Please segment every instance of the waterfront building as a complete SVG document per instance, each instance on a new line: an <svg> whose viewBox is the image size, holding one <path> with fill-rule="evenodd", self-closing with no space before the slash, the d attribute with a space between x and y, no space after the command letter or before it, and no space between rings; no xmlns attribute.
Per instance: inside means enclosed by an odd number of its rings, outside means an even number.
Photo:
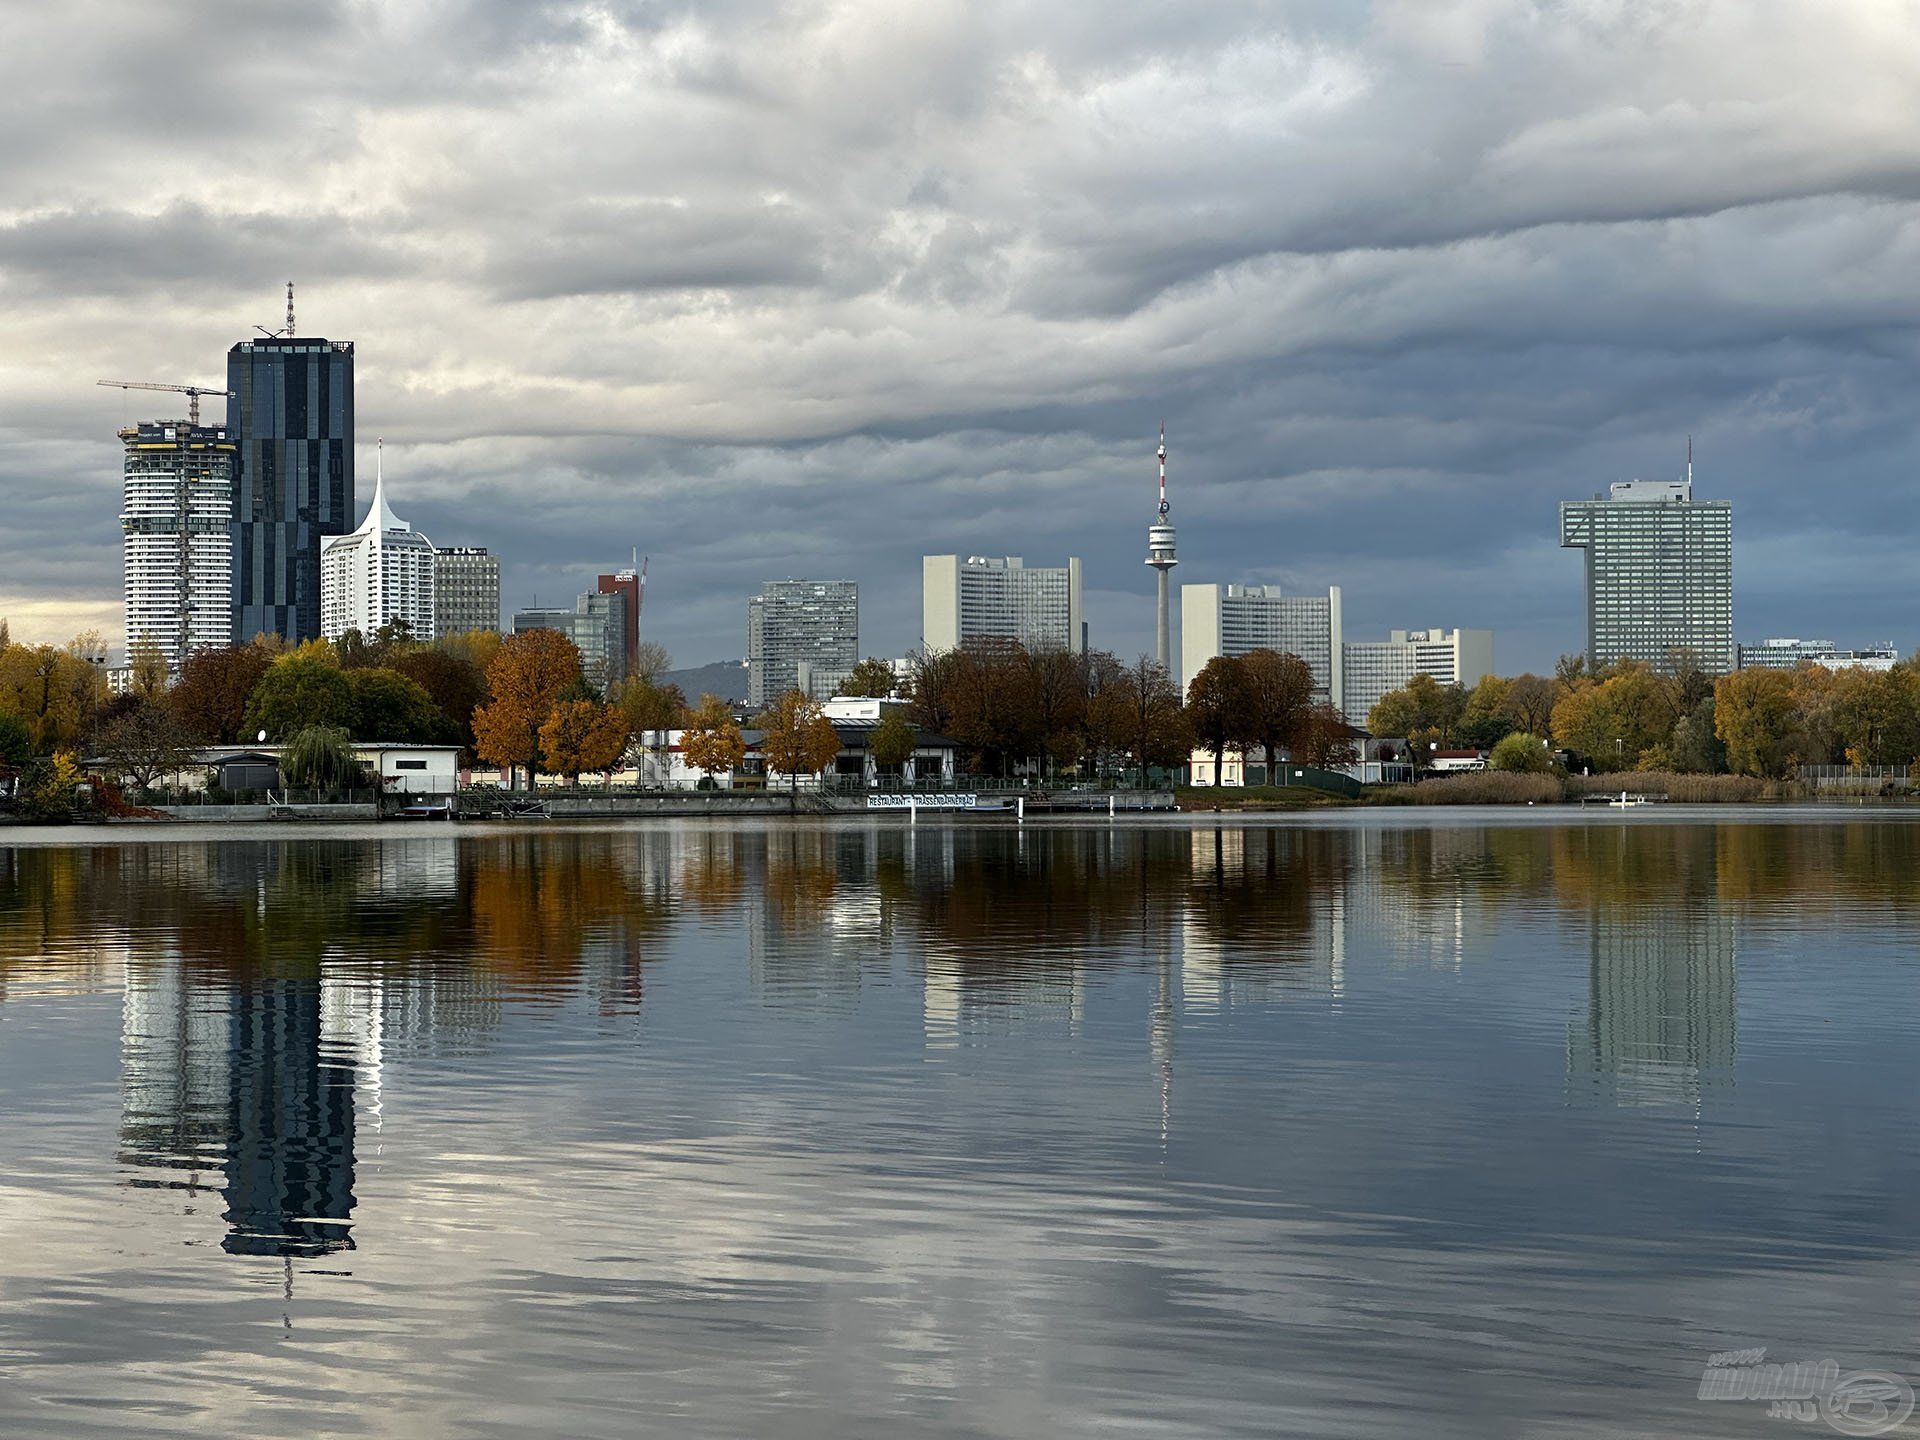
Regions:
<svg viewBox="0 0 1920 1440"><path fill-rule="evenodd" d="M500 561L484 547L459 546L435 551L434 566L434 633L438 637L499 629L500 623L501 582Z"/></svg>
<svg viewBox="0 0 1920 1440"><path fill-rule="evenodd" d="M1323 594L1286 595L1278 585L1188 584L1181 589L1182 693L1208 661L1219 656L1237 656L1261 648L1297 655L1306 663L1314 676L1315 700L1339 705L1343 692L1343 646L1340 587L1332 586Z"/></svg>
<svg viewBox="0 0 1920 1440"><path fill-rule="evenodd" d="M849 581L790 580L766 582L748 604L748 706L758 711L792 688L824 700L835 694L859 660L857 582Z"/></svg>
<svg viewBox="0 0 1920 1440"><path fill-rule="evenodd" d="M1597 669L1629 658L1665 668L1686 655L1710 674L1728 673L1737 663L1732 626L1731 503L1724 501L1695 501L1690 466L1685 480L1614 482L1607 496L1561 504L1560 545L1585 551L1588 659Z"/></svg>
<svg viewBox="0 0 1920 1440"><path fill-rule="evenodd" d="M517 634L539 629L550 629L566 634L579 652L586 677L607 692L627 679L625 640L625 597L619 593L605 594L590 592L579 595L571 608L527 608L514 613L511 630Z"/></svg>
<svg viewBox="0 0 1920 1440"><path fill-rule="evenodd" d="M322 598L321 634L332 642L352 630L368 637L387 625L403 626L415 639L432 640L436 621L435 587L437 554L429 541L391 511L386 502L382 466L377 458L375 491L366 517L352 533L324 540L321 556Z"/></svg>
<svg viewBox="0 0 1920 1440"><path fill-rule="evenodd" d="M259 633L277 634L294 643L321 636L320 555L323 538L347 533L355 515L353 344L295 336L290 323L286 334L241 341L228 356L229 428L239 445L240 463L233 512L233 642L243 643Z"/></svg>
<svg viewBox="0 0 1920 1440"><path fill-rule="evenodd" d="M173 674L194 651L226 647L232 634L233 542L231 528L238 447L226 426L203 426L181 421L150 421L118 432L124 447L122 527L126 642L129 653L156 655Z"/></svg>
<svg viewBox="0 0 1920 1440"><path fill-rule="evenodd" d="M1828 669L1860 669L1886 672L1900 660L1897 648L1889 643L1850 650L1839 650L1831 640L1810 640L1783 637L1767 639L1758 645L1738 646L1738 668L1793 669L1803 663L1817 664Z"/></svg>
<svg viewBox="0 0 1920 1440"><path fill-rule="evenodd" d="M950 651L971 640L1011 640L1034 650L1056 649L1083 654L1087 641L1082 599L1082 563L1072 556L1061 567L1027 567L1020 556L993 558L979 556L931 555L923 557L923 603L922 646L929 652Z"/></svg>
<svg viewBox="0 0 1920 1440"><path fill-rule="evenodd" d="M1442 685L1458 685L1470 689L1493 670L1493 632L1489 629L1456 629L1392 630L1386 642L1350 642L1343 645L1341 710L1351 725L1364 726L1371 710L1383 695L1403 687L1417 675L1428 675Z"/></svg>

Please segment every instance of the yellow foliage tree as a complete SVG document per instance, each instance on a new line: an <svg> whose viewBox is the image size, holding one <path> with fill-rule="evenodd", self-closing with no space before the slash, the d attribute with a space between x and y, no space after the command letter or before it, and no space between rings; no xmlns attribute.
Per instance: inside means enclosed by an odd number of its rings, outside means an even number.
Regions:
<svg viewBox="0 0 1920 1440"><path fill-rule="evenodd" d="M762 747L769 773L780 772L789 775L791 793L797 795L798 778L802 774L816 775L833 763L841 748L839 737L818 702L796 689L779 696L758 723L763 732Z"/></svg>
<svg viewBox="0 0 1920 1440"><path fill-rule="evenodd" d="M731 774L745 758L747 748L744 736L724 700L710 694L702 697L700 704L688 715L682 738L683 755L687 764L709 776L721 773Z"/></svg>
<svg viewBox="0 0 1920 1440"><path fill-rule="evenodd" d="M543 755L543 765L548 773L562 775L576 785L581 772L609 773L617 767L631 733L621 709L584 700L558 701L540 729L539 737Z"/></svg>

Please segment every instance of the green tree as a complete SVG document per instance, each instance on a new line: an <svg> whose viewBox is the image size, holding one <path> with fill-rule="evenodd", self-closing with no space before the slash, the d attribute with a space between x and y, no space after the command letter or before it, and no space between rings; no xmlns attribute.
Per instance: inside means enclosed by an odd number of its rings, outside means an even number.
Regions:
<svg viewBox="0 0 1920 1440"><path fill-rule="evenodd" d="M817 701L796 689L780 695L756 723L762 732L762 751L770 777L775 771L789 775L791 797L797 802L798 777L802 774L817 775L834 762L842 746L838 735Z"/></svg>
<svg viewBox="0 0 1920 1440"><path fill-rule="evenodd" d="M1710 694L1698 702L1692 711L1675 725L1670 747L1673 767L1680 772L1709 774L1724 773L1727 768L1726 748L1715 732L1715 698Z"/></svg>
<svg viewBox="0 0 1920 1440"><path fill-rule="evenodd" d="M457 736L422 685L393 670L377 667L345 671L353 703L350 733L358 740L420 744L457 743Z"/></svg>
<svg viewBox="0 0 1920 1440"><path fill-rule="evenodd" d="M360 777L361 771L350 737L343 728L327 725L309 725L294 733L287 741L280 757L279 767L288 784L294 788L314 790L337 790L351 788Z"/></svg>
<svg viewBox="0 0 1920 1440"><path fill-rule="evenodd" d="M282 740L302 730L315 727L346 730L354 723L354 693L345 673L335 663L316 654L296 651L273 662L255 687L245 712L248 731L265 730L269 740Z"/></svg>
<svg viewBox="0 0 1920 1440"><path fill-rule="evenodd" d="M1492 747L1488 763L1490 769L1526 773L1546 773L1552 770L1552 757L1545 741L1531 733L1516 731L1503 737Z"/></svg>
<svg viewBox="0 0 1920 1440"><path fill-rule="evenodd" d="M24 767L34 752L32 735L25 722L15 715L0 711L0 767L9 767L16 771Z"/></svg>
<svg viewBox="0 0 1920 1440"><path fill-rule="evenodd" d="M1430 675L1417 673L1404 687L1382 696L1369 713L1367 723L1368 732L1380 737L1413 737L1417 732L1444 747L1457 742L1459 726L1467 707L1467 695L1463 688L1454 684L1443 685Z"/></svg>
<svg viewBox="0 0 1920 1440"><path fill-rule="evenodd" d="M890 663L884 659L869 657L858 662L848 676L841 691L848 697L889 698L895 693L896 678Z"/></svg>
<svg viewBox="0 0 1920 1440"><path fill-rule="evenodd" d="M905 711L898 709L888 709L871 733L868 742L869 752L877 767L889 771L899 769L911 758L918 744L918 733Z"/></svg>

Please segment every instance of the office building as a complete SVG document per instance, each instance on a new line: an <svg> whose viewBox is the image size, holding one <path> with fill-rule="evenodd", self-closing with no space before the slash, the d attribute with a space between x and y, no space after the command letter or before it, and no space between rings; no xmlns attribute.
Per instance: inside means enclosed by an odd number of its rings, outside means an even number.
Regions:
<svg viewBox="0 0 1920 1440"><path fill-rule="evenodd" d="M1182 692L1209 660L1219 656L1237 656L1260 648L1299 656L1313 673L1316 701L1339 705L1343 692L1343 645L1340 588L1331 586L1324 594L1286 595L1278 585L1190 584L1181 586Z"/></svg>
<svg viewBox="0 0 1920 1440"><path fill-rule="evenodd" d="M501 596L500 561L484 547L455 547L436 550L434 565L435 635L444 636L499 629Z"/></svg>
<svg viewBox="0 0 1920 1440"><path fill-rule="evenodd" d="M1493 632L1487 629L1458 629L1392 630L1386 642L1351 642L1343 645L1342 683L1343 689L1342 712L1351 724L1364 727L1370 711L1383 695L1403 687L1417 675L1428 675L1441 684L1471 688L1493 671Z"/></svg>
<svg viewBox="0 0 1920 1440"><path fill-rule="evenodd" d="M1589 663L1598 668L1628 659L1668 668L1687 656L1709 674L1733 670L1731 503L1693 499L1690 465L1688 478L1680 481L1633 481L1613 483L1607 496L1561 504L1560 545L1585 550Z"/></svg>
<svg viewBox="0 0 1920 1440"><path fill-rule="evenodd" d="M355 514L353 344L293 336L291 324L286 334L243 341L231 348L228 359L229 427L240 447L238 485L233 511L233 641L245 642L258 633L278 634L295 643L321 636L320 555L322 540L349 531Z"/></svg>
<svg viewBox="0 0 1920 1440"><path fill-rule="evenodd" d="M579 651L584 673L590 681L608 692L627 678L625 643L626 626L625 597L619 593L607 594L591 592L578 596L572 608L530 608L515 612L511 629L517 634L539 629L551 629L566 635Z"/></svg>
<svg viewBox="0 0 1920 1440"><path fill-rule="evenodd" d="M597 576L596 587L599 594L617 594L624 598L623 654L626 673L633 674L637 666L641 617L644 599L644 570L636 557L636 565L632 568Z"/></svg>
<svg viewBox="0 0 1920 1440"><path fill-rule="evenodd" d="M124 446L122 526L126 641L129 654L151 653L162 660L171 674L194 651L226 647L231 638L232 558L231 520L238 449L227 428L178 422L142 422L118 433Z"/></svg>
<svg viewBox="0 0 1920 1440"><path fill-rule="evenodd" d="M935 555L923 557L923 603L922 646L929 652L950 651L971 640L1012 640L1034 650L1059 649L1081 654L1087 646L1082 603L1082 567L1079 558L1069 558L1062 567L1027 567L1020 556L999 558Z"/></svg>
<svg viewBox="0 0 1920 1440"><path fill-rule="evenodd" d="M416 639L433 639L436 620L435 590L436 558L432 543L393 513L386 503L383 475L377 460L375 492L366 517L352 533L325 539L321 554L323 639L338 640L350 630L368 638L387 625L402 627Z"/></svg>
<svg viewBox="0 0 1920 1440"><path fill-rule="evenodd" d="M767 582L748 604L748 705L756 709L766 706L783 693L796 688L816 698L830 698L859 661L858 584L852 581L785 580Z"/></svg>
<svg viewBox="0 0 1920 1440"><path fill-rule="evenodd" d="M1839 650L1831 640L1805 640L1794 638L1770 638L1757 645L1738 646L1738 668L1794 669L1803 663L1815 664L1831 670L1846 669L1891 670L1900 657L1897 649L1891 643L1850 650Z"/></svg>

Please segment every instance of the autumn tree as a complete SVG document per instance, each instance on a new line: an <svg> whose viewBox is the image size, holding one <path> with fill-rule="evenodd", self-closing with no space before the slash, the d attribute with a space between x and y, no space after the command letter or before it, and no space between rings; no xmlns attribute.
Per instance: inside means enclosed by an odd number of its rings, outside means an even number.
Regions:
<svg viewBox="0 0 1920 1440"><path fill-rule="evenodd" d="M556 630L536 629L507 637L486 673L492 701L475 712L473 723L479 757L507 770L524 765L530 788L540 761L540 730L562 696L582 679L580 656L572 641Z"/></svg>
<svg viewBox="0 0 1920 1440"><path fill-rule="evenodd" d="M849 674L842 688L842 693L848 697L889 698L895 693L896 677L891 663L884 659L869 657L858 662Z"/></svg>
<svg viewBox="0 0 1920 1440"><path fill-rule="evenodd" d="M1558 696L1559 688L1555 681L1532 673L1524 673L1506 682L1499 712L1518 729L1545 739L1551 732L1552 708Z"/></svg>
<svg viewBox="0 0 1920 1440"><path fill-rule="evenodd" d="M1552 719L1553 737L1559 744L1592 759L1598 768L1634 769L1648 752L1667 747L1675 722L1666 682L1647 666L1624 661L1596 684L1587 684L1571 690L1555 706Z"/></svg>
<svg viewBox="0 0 1920 1440"><path fill-rule="evenodd" d="M466 647L443 646L439 642L392 656L389 668L420 686L441 716L441 732L447 743L460 743L469 750L474 749L473 713L489 699L485 673Z"/></svg>
<svg viewBox="0 0 1920 1440"><path fill-rule="evenodd" d="M685 698L678 686L640 678L631 678L615 691L613 701L622 711L629 734L629 744L649 750L654 757L656 777L664 778L666 771L665 756L669 743L669 732L680 724L687 709Z"/></svg>
<svg viewBox="0 0 1920 1440"><path fill-rule="evenodd" d="M800 774L817 775L833 763L841 748L839 736L817 701L796 689L783 693L756 722L762 733L762 750L769 775L777 772L789 775L790 795L796 798Z"/></svg>
<svg viewBox="0 0 1920 1440"><path fill-rule="evenodd" d="M1120 670L1096 692L1090 706L1089 731L1102 742L1129 755L1140 771L1140 784L1145 785L1152 767L1172 768L1186 761L1194 741L1178 691L1164 667L1151 657L1142 654L1133 665Z"/></svg>
<svg viewBox="0 0 1920 1440"><path fill-rule="evenodd" d="M253 738L246 726L246 714L251 695L274 662L274 655L264 645L250 644L193 653L184 662L165 700L183 725L204 744L230 744Z"/></svg>
<svg viewBox="0 0 1920 1440"><path fill-rule="evenodd" d="M1796 721L1793 677L1785 671L1756 668L1733 672L1717 680L1714 697L1716 734L1726 746L1728 765L1734 772L1765 778L1785 777L1793 762Z"/></svg>
<svg viewBox="0 0 1920 1440"><path fill-rule="evenodd" d="M1323 700L1310 707L1300 725L1291 747L1294 758L1305 764L1325 769L1334 769L1353 764L1360 756L1354 741L1354 731L1337 708Z"/></svg>
<svg viewBox="0 0 1920 1440"><path fill-rule="evenodd" d="M151 790L158 778L179 773L195 763L196 756L192 738L170 707L152 699L135 696L132 704L96 730L92 749L100 763L116 775L130 780L141 791Z"/></svg>
<svg viewBox="0 0 1920 1440"><path fill-rule="evenodd" d="M626 716L620 707L574 698L557 702L539 731L544 767L548 773L560 775L576 786L582 772L600 772L610 775L624 754L630 734Z"/></svg>
<svg viewBox="0 0 1920 1440"><path fill-rule="evenodd" d="M1243 672L1237 657L1215 656L1194 677L1187 692L1187 713L1196 741L1211 751L1214 759L1214 784L1224 784L1224 755L1227 748L1245 743L1248 713L1251 707Z"/></svg>
<svg viewBox="0 0 1920 1440"><path fill-rule="evenodd" d="M720 773L732 774L744 760L747 752L746 741L726 701L709 693L703 696L699 704L686 718L682 736L682 753L686 764L709 778Z"/></svg>
<svg viewBox="0 0 1920 1440"><path fill-rule="evenodd" d="M1270 778L1283 750L1289 750L1302 731L1307 715L1314 703L1314 680L1309 666L1297 655L1259 647L1240 656L1242 681L1248 705L1244 734L1263 751Z"/></svg>
<svg viewBox="0 0 1920 1440"><path fill-rule="evenodd" d="M1495 770L1528 773L1548 773L1552 768L1552 757L1545 741L1529 732L1515 731L1502 738L1492 748L1488 762L1489 768Z"/></svg>

